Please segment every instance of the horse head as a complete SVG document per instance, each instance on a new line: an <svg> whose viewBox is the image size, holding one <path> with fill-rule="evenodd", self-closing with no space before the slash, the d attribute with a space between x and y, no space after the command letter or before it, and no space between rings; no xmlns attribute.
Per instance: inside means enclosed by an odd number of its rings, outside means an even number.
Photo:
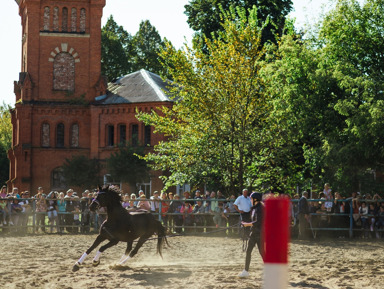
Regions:
<svg viewBox="0 0 384 289"><path fill-rule="evenodd" d="M96 196L92 201L91 205L89 207L91 211L94 211L101 207L107 207L114 204L120 204L121 200L118 190L114 187L108 185L101 187L99 185L98 191Z"/></svg>

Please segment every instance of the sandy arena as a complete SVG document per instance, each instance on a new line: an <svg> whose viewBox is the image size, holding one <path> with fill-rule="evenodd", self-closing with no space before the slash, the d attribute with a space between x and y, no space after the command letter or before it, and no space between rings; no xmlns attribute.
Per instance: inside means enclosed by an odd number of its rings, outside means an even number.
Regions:
<svg viewBox="0 0 384 289"><path fill-rule="evenodd" d="M125 249L125 243L120 243L102 254L101 263L97 268L91 265L95 251L85 260L84 265L78 272L72 273L72 266L95 239L96 235L38 235L22 237L2 237L0 276L0 288L146 288L262 288L262 262L255 249L253 253L250 271L251 275L248 279L241 279L236 276L243 270L245 255L241 249L242 242L236 238L180 236L168 239L172 247L163 249L163 259L156 254L155 241L148 241L134 258L128 261L125 266L116 266ZM289 288L344 288L384 288L384 241L332 240L311 242L293 240L290 246Z"/></svg>

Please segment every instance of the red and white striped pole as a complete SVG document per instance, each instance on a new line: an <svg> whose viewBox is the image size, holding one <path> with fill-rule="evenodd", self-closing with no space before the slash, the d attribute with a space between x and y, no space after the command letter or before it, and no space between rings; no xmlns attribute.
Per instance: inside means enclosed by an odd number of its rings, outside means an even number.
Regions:
<svg viewBox="0 0 384 289"><path fill-rule="evenodd" d="M290 225L289 216L290 200L286 197L270 197L265 200L264 221L263 231L264 243L264 289L284 289L288 287L288 247L290 236Z"/></svg>

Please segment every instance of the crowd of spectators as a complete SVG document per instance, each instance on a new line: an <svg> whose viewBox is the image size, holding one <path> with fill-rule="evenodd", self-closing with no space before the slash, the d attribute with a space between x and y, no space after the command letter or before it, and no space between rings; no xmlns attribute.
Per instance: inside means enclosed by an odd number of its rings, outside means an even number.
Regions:
<svg viewBox="0 0 384 289"><path fill-rule="evenodd" d="M35 195L27 191L20 192L16 187L7 193L7 186L2 186L0 193L0 229L25 233L32 227L34 233L38 232L53 233L86 233L97 230L106 217L106 208L100 208L95 212L90 212L89 207L97 191L85 190L81 195L70 189L65 192L52 191L46 195L42 187L38 188ZM136 193L128 194L122 193L122 206L129 211L134 210L144 210L152 213L162 221L164 226L172 233L193 232L209 232L222 231L233 235L238 234L240 221L245 218L249 208L243 210L242 204L247 204L249 199L247 190L238 196L232 195L226 199L220 191L207 191L203 193L197 189L193 194L187 191L180 195L155 191L149 197L141 190ZM318 236L347 237L351 223L351 215L355 235L365 238L382 238L384 229L384 203L380 195L361 194L355 191L349 197L343 197L337 192L333 192L329 184L325 184L323 192L305 192L302 197L295 194L292 198L292 228L295 235L297 229L298 236L307 238ZM306 207L300 205L305 198Z"/></svg>
<svg viewBox="0 0 384 289"><path fill-rule="evenodd" d="M348 236L351 225L355 236L365 238L382 238L384 229L384 202L382 198L379 194L362 194L359 192L352 192L351 195L344 197L338 192L332 192L329 184L324 184L324 191L316 192L312 192L310 197L308 191L303 193L299 201L299 194L293 197L299 202L293 202L293 223L298 224L302 221L302 226L306 227L307 231L310 230L317 236L338 237L343 238ZM307 199L308 207L308 212L300 212L300 201L303 197ZM304 218L305 214L309 217ZM306 239L308 236L304 236Z"/></svg>
<svg viewBox="0 0 384 289"><path fill-rule="evenodd" d="M70 188L66 193L53 191L46 195L42 187L38 188L36 194L31 195L27 190L19 194L17 187L8 193L7 187L3 185L0 195L0 226L3 230L7 229L14 232L27 232L28 227L32 227L34 232L51 233L86 233L99 227L106 217L106 208L100 208L95 212L90 212L89 207L96 191L85 190L80 196ZM159 217L170 232L178 233L192 231L191 227L200 232L234 225L240 220L233 205L235 198L234 194L227 200L220 191L201 194L198 189L193 196L188 192L184 192L182 197L171 193L154 191L149 199L141 189L137 194L122 194L122 206L128 210L144 210L152 213Z"/></svg>

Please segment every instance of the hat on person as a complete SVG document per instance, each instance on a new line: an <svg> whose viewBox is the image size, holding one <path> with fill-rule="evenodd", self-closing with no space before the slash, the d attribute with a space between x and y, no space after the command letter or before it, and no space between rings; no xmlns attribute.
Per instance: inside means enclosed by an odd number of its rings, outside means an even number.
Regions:
<svg viewBox="0 0 384 289"><path fill-rule="evenodd" d="M259 201L263 200L262 199L262 194L257 192L253 192L250 196L250 197Z"/></svg>
<svg viewBox="0 0 384 289"><path fill-rule="evenodd" d="M42 187L38 187L38 190L43 190L43 188Z"/></svg>

